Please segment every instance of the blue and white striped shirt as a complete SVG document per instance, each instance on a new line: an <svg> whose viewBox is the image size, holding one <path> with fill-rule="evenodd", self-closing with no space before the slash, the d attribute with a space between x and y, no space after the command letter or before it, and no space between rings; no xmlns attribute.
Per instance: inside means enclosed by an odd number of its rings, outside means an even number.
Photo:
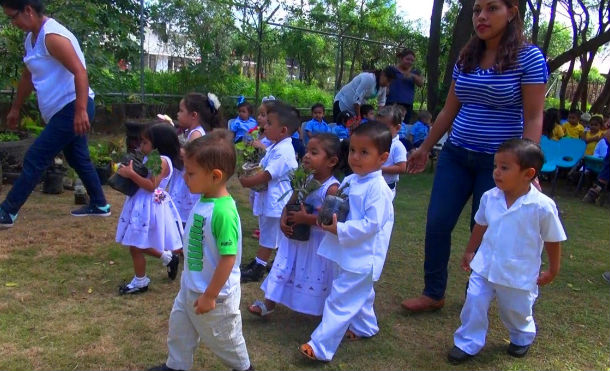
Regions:
<svg viewBox="0 0 610 371"><path fill-rule="evenodd" d="M503 142L509 139L522 137L523 131L523 100L521 86L529 84L543 84L547 82L548 72L544 56L535 45L527 45L521 49L518 55L518 63L515 68L501 73L494 72L493 68L482 70L477 66L475 70L469 73L462 72L457 64L454 66L453 77L455 84L455 92L462 105L454 121L449 139L454 145L474 151L493 154Z"/></svg>

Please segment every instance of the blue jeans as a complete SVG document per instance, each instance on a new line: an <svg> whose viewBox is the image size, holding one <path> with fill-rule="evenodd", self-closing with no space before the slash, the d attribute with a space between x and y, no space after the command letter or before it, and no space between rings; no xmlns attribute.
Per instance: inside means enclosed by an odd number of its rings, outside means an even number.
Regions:
<svg viewBox="0 0 610 371"><path fill-rule="evenodd" d="M94 206L103 206L107 204L97 173L90 159L86 136L76 135L74 131L74 101L65 106L51 118L44 129L25 154L22 171L4 201L0 206L5 212L16 215L42 177L43 173L52 162L57 154L63 150L67 162L77 173L90 196L90 203ZM87 112L91 122L94 116L94 100L88 99Z"/></svg>
<svg viewBox="0 0 610 371"><path fill-rule="evenodd" d="M474 215L478 209L482 194L495 186L493 179L493 161L494 155L471 151L454 145L448 140L441 151L437 165L428 209L425 242L425 260L424 264L425 280L425 286L423 294L436 300L443 299L447 283L447 269L451 247L451 234L466 203L472 194L473 198L471 216L471 230L474 223Z"/></svg>

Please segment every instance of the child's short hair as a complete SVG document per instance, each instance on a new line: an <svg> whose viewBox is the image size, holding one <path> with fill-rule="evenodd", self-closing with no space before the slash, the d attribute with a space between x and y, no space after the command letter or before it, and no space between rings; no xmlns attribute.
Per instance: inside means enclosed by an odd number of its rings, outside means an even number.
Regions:
<svg viewBox="0 0 610 371"><path fill-rule="evenodd" d="M361 116L364 116L368 114L369 112L374 111L374 109L373 105L367 104L363 104L362 106L361 104L360 110Z"/></svg>
<svg viewBox="0 0 610 371"><path fill-rule="evenodd" d="M142 133L142 136L146 138L151 142L153 149L157 149L160 154L169 157L174 168L182 170L183 166L180 156L180 145L176 131L174 127L166 122L155 122L147 126Z"/></svg>
<svg viewBox="0 0 610 371"><path fill-rule="evenodd" d="M351 112L347 111L341 111L337 116L337 124L341 124L345 126L345 125L347 122L348 121L354 117L354 116Z"/></svg>
<svg viewBox="0 0 610 371"><path fill-rule="evenodd" d="M570 109L568 115L576 115L580 120L581 111L577 109Z"/></svg>
<svg viewBox="0 0 610 371"><path fill-rule="evenodd" d="M312 113L315 109L320 108L321 108L323 112L325 112L325 108L323 104L321 103L316 103L311 107L311 111Z"/></svg>
<svg viewBox="0 0 610 371"><path fill-rule="evenodd" d="M328 157L336 156L339 160L335 168L339 167L341 160L341 142L337 136L331 133L316 133L311 136L310 141L312 139L316 139L320 142L323 149L326 153Z"/></svg>
<svg viewBox="0 0 610 371"><path fill-rule="evenodd" d="M535 168L535 173L534 178L538 175L544 163L544 155L539 145L531 140L524 138L514 138L508 140L501 144L496 153L509 152L515 154L518 163L521 169Z"/></svg>
<svg viewBox="0 0 610 371"><path fill-rule="evenodd" d="M405 111L403 107L398 105L390 105L388 106L384 106L380 108L376 116L379 118L384 117L389 117L394 126L399 126L402 124L403 119L405 115Z"/></svg>
<svg viewBox="0 0 610 371"><path fill-rule="evenodd" d="M221 125L222 119L221 113L214 103L208 99L208 96L200 93L192 92L185 95L183 99L186 108L188 112L198 112L200 119L200 123L206 132L210 131L216 128L225 127L225 125Z"/></svg>
<svg viewBox="0 0 610 371"><path fill-rule="evenodd" d="M184 149L186 158L194 158L200 167L207 170L211 171L215 169L220 169L223 173L223 180L226 181L234 174L236 163L236 153L232 138L233 134L229 131L225 129L216 129L210 133L191 141L187 143Z"/></svg>
<svg viewBox="0 0 610 371"><path fill-rule="evenodd" d="M432 115L429 111L425 110L422 110L421 112L420 110L417 116L418 121L425 122L427 122L431 120L432 119Z"/></svg>
<svg viewBox="0 0 610 371"><path fill-rule="evenodd" d="M245 101L243 102L242 102L237 105L237 109L239 110L239 108L246 107L249 115L252 116L253 112L253 107L251 103Z"/></svg>
<svg viewBox="0 0 610 371"><path fill-rule="evenodd" d="M376 148L380 154L390 151L392 140L392 136L389 130L386 125L377 121L372 120L358 126L352 131L351 136L359 135L366 136L372 139L374 144Z"/></svg>
<svg viewBox="0 0 610 371"><path fill-rule="evenodd" d="M299 120L298 111L293 107L287 104L280 102L276 101L272 104L267 106L267 114L277 114L280 125L287 128L290 135L295 132L299 128L300 124Z"/></svg>
<svg viewBox="0 0 610 371"><path fill-rule="evenodd" d="M590 125L595 122L597 122L601 127L603 123L603 117L600 115L594 115L594 117L593 115L589 121L589 125Z"/></svg>

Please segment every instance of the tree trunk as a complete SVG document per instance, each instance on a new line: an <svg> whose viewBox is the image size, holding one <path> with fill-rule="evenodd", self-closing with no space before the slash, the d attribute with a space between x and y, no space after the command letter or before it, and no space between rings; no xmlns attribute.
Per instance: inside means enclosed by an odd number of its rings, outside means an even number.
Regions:
<svg viewBox="0 0 610 371"><path fill-rule="evenodd" d="M518 7L520 14L521 19L524 24L525 22L525 16L527 8L527 0L519 0L518 3Z"/></svg>
<svg viewBox="0 0 610 371"><path fill-rule="evenodd" d="M558 0L552 0L550 15L549 23L547 29L547 33L546 33L543 45L542 51L545 56L547 55L550 43L552 36L554 26L555 16L557 5Z"/></svg>
<svg viewBox="0 0 610 371"><path fill-rule="evenodd" d="M536 6L530 0L526 0L529 6L531 11L533 20L532 31L532 35L531 40L532 44L538 44L538 37L540 25L540 14L541 10L542 0L536 0Z"/></svg>
<svg viewBox="0 0 610 371"><path fill-rule="evenodd" d="M576 58L577 56L590 51L597 49L605 44L610 42L610 29L588 40L580 45L569 50L561 54L555 58L548 62L550 73L556 70L565 63Z"/></svg>
<svg viewBox="0 0 610 371"><path fill-rule="evenodd" d="M608 111L608 107L607 107L610 102L610 69L606 76L606 80L603 88L600 94L596 100L592 105L591 109L591 113L603 113Z"/></svg>
<svg viewBox="0 0 610 371"><path fill-rule="evenodd" d="M453 39L449 53L447 64L445 69L445 73L441 90L442 97L446 96L452 79L452 73L454 65L459 55L459 52L469 39L473 31L472 16L472 11L474 3L474 0L460 0L461 6L453 31Z"/></svg>
<svg viewBox="0 0 610 371"><path fill-rule="evenodd" d="M344 61L343 38L339 38L339 57L337 62L338 64L338 71L335 80L335 90L338 91L341 89L342 85L342 79L344 67L344 65L343 67Z"/></svg>
<svg viewBox="0 0 610 371"><path fill-rule="evenodd" d="M438 84L440 43L441 23L442 11L444 3L444 0L434 0L431 17L430 32L428 45L427 64L427 103L428 111L432 113L434 117L438 112L437 106L438 102Z"/></svg>
<svg viewBox="0 0 610 371"><path fill-rule="evenodd" d="M588 75L590 71L592 64L594 58L597 50L590 52L587 59L587 55L583 55L580 60L581 64L581 77L576 89L574 93L573 100L571 105L571 109L577 109L580 101L581 106L580 109L582 112L586 112L588 96L587 98L588 88Z"/></svg>
<svg viewBox="0 0 610 371"><path fill-rule="evenodd" d="M567 87L570 80L572 76L574 69L575 60L574 59L570 61L570 63L569 68L563 76L560 91L560 109L565 109L566 95Z"/></svg>
<svg viewBox="0 0 610 371"><path fill-rule="evenodd" d="M357 53L359 52L360 45L360 41L356 41L356 44L354 50L352 54L351 63L348 80L351 81L351 80L354 76Z"/></svg>

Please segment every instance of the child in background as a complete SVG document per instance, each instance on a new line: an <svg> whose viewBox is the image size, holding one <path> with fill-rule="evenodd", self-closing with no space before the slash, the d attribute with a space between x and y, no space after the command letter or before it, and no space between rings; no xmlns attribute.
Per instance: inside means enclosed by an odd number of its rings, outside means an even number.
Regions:
<svg viewBox="0 0 610 371"><path fill-rule="evenodd" d="M362 117L361 124L375 119L375 110L373 106L369 104L363 104L360 108L361 115Z"/></svg>
<svg viewBox="0 0 610 371"><path fill-rule="evenodd" d="M304 203L314 208L314 213L307 213L303 205L300 212L289 212L284 209L281 217L280 226L285 236L281 236L278 250L271 270L261 287L265 294L264 301L257 300L247 308L252 313L258 316L264 317L273 312L277 303L282 304L297 312L313 315L321 315L326 297L330 291L330 287L332 283L332 263L316 253L324 232L317 224L317 209L321 207L326 195L335 195L338 190L339 181L332 175L339 162L339 153L341 143L337 137L329 133L320 133L312 136L308 144L306 153L302 163L304 168L313 171L312 177L319 181L322 186L307 197ZM286 223L305 224L311 225L310 237L308 241L299 241L289 238L292 234L292 227Z"/></svg>
<svg viewBox="0 0 610 371"><path fill-rule="evenodd" d="M602 122L602 116L593 116L589 122L589 130L581 134L581 139L587 144L586 146L585 155L593 155L595 148L597 144L603 137L605 133L601 130Z"/></svg>
<svg viewBox="0 0 610 371"><path fill-rule="evenodd" d="M589 113L585 112L580 115L580 121L581 125L585 128L585 131L587 131L589 126L589 121L590 123L591 116Z"/></svg>
<svg viewBox="0 0 610 371"><path fill-rule="evenodd" d="M315 134L320 133L324 133L329 132L328 124L324 120L325 110L323 104L319 103L315 103L311 108L312 119L305 124L304 131L303 140L304 138L303 145L307 146L309 139Z"/></svg>
<svg viewBox="0 0 610 371"><path fill-rule="evenodd" d="M300 124L291 136L292 145L294 150L297 157L297 161L300 161L305 153L306 149L303 142L300 138L301 138L301 130L302 124ZM292 106L292 109L298 120L298 122L302 122L301 121L300 111L296 107ZM327 128L328 130L328 125L325 124ZM323 120L323 114L322 116L322 122Z"/></svg>
<svg viewBox="0 0 610 371"><path fill-rule="evenodd" d="M580 116L580 112L576 110L571 110L568 115L568 122L563 125L564 132L566 137L574 138L579 139L585 131L584 127L579 122Z"/></svg>
<svg viewBox="0 0 610 371"><path fill-rule="evenodd" d="M179 128L180 127L186 130L186 143L203 136L214 128L220 127L222 119L221 114L219 110L220 106L218 99L214 94L210 93L206 95L199 93L192 92L185 95L185 97L180 101L179 110L177 115ZM184 174L182 169L174 172L169 185L169 192L184 224L185 223L194 205L198 202L200 195L191 193L184 180Z"/></svg>
<svg viewBox="0 0 610 371"><path fill-rule="evenodd" d="M470 274L466 298L460 317L462 323L454 335L454 346L448 355L448 360L455 364L463 362L477 354L484 347L488 324L487 314L492 299L496 297L501 319L509 331L510 343L507 350L512 357L522 357L526 355L536 335L536 328L533 316L533 307L538 294L538 286L551 283L560 270L560 242L567 239L560 221L555 203L531 184L543 165L544 156L539 146L528 139L511 139L501 145L495 155L495 168L493 174L496 187L484 193L475 217L475 224L461 263L462 268ZM542 249L548 253L548 271L540 272Z"/></svg>
<svg viewBox="0 0 610 371"><path fill-rule="evenodd" d="M566 135L565 134L563 127L559 124L558 119L558 110L554 108L549 108L544 112L542 134L546 136L552 140L559 140Z"/></svg>
<svg viewBox="0 0 610 371"><path fill-rule="evenodd" d="M290 182L286 181L289 173L297 167L296 156L292 144L291 135L299 127L299 120L291 107L278 101L267 106L267 123L265 127L265 136L274 142L267 150L265 157L261 160L260 164L264 171L248 177L243 176L239 178L241 185L248 188L258 185L268 183L268 190L259 192L254 208L260 210L259 223L260 234L259 241L259 247L256 257L243 269L241 277L242 282L258 281L262 278L270 256L273 250L277 249L280 230L280 219L282 211L289 197L279 200L284 193L290 190Z"/></svg>
<svg viewBox="0 0 610 371"><path fill-rule="evenodd" d="M173 280L177 276L179 257L172 252L182 248L182 224L180 216L173 203L170 195L164 190L170 179L175 168L182 169L182 162L180 158L180 145L174 128L164 123L158 123L147 128L142 135L140 149L146 156L156 148L161 156L161 174L154 176L142 177L133 170L133 163L118 168L117 172L120 176L130 179L140 187L134 195L126 199L117 225L116 241L129 247L133 263L135 275L131 282L119 287L119 294L135 294L147 291L150 280L146 275L146 263L145 254L161 259L163 265L167 267L169 278Z"/></svg>
<svg viewBox="0 0 610 371"><path fill-rule="evenodd" d="M353 119L353 115L348 111L342 111L337 117L337 122L335 126L332 130L332 133L338 137L342 141L349 138L349 132L346 126L347 121Z"/></svg>
<svg viewBox="0 0 610 371"><path fill-rule="evenodd" d="M241 225L235 202L227 190L226 183L235 171L236 155L231 132L220 128L200 139L189 142L185 148L185 179L190 191L203 196L193 209L187 223L188 234L184 237L185 266L182 274L180 290L175 299L169 320L169 331L167 339L168 353L167 363L149 370L154 371L189 370L193 364L193 356L198 344L202 342L228 366L235 370L252 370L242 330L242 324L239 306L241 297L239 264L242 252Z"/></svg>
<svg viewBox="0 0 610 371"><path fill-rule="evenodd" d="M384 124L390 130L392 137L391 147L389 152L389 156L381 168L383 177L391 190L395 199L397 188L397 184L399 180L399 175L406 172L407 151L403 144L399 141L398 133L405 115L405 111L403 107L395 105L381 107L377 115L378 121Z"/></svg>
<svg viewBox="0 0 610 371"><path fill-rule="evenodd" d="M419 112L417 121L413 125L410 130L409 139L413 145L413 148L418 148L423 142L428 135L430 130L430 125L432 116L429 112L424 110Z"/></svg>
<svg viewBox="0 0 610 371"><path fill-rule="evenodd" d="M318 249L318 254L332 261L335 267L335 273L330 294L325 301L322 320L311 336L311 340L299 347L300 353L309 359L330 362L344 337L351 340L373 337L379 330L374 310L375 293L373 284L380 278L389 244L394 221L394 211L391 199L391 192L381 174L381 167L388 158L392 140L392 135L385 125L374 121L356 127L351 135L348 162L354 173L343 180L342 186L349 185L345 191L348 195L350 209L346 221L338 223L335 214L331 225L320 225L326 232Z"/></svg>
<svg viewBox="0 0 610 371"><path fill-rule="evenodd" d="M252 117L253 113L253 108L251 104L245 101L238 104L238 115L233 121L231 125L230 129L234 134L234 142L237 143L243 140L249 131L257 125L256 120Z"/></svg>

